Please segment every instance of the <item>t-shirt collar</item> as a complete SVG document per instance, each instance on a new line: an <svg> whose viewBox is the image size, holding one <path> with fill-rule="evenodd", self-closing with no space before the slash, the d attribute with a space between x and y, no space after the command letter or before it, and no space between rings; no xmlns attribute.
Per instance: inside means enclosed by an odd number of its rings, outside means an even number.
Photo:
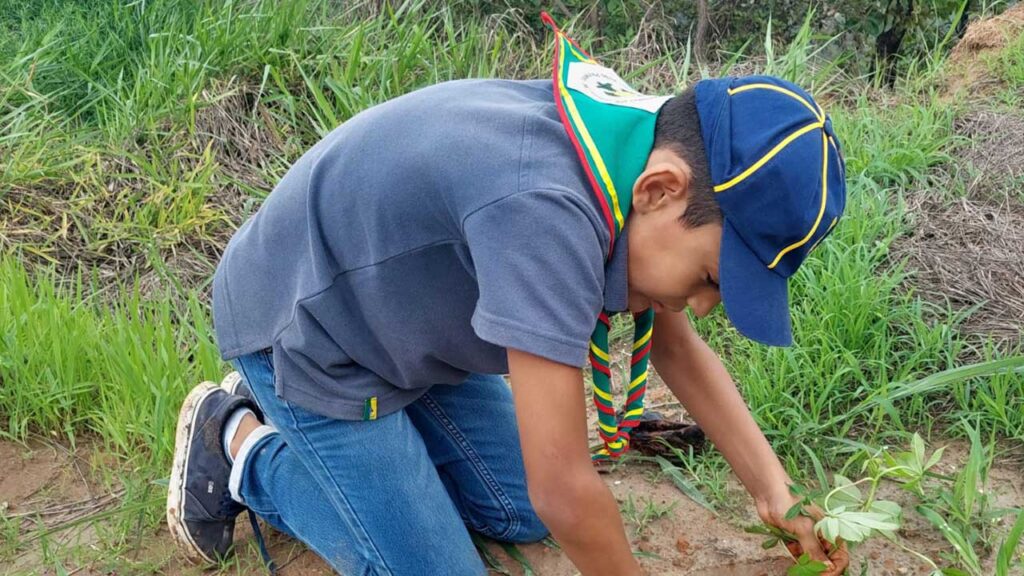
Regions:
<svg viewBox="0 0 1024 576"><path fill-rule="evenodd" d="M615 244L611 260L606 264L605 271L604 304L605 310L612 312L622 312L628 308L628 267L627 263L628 251L628 225L622 230Z"/></svg>

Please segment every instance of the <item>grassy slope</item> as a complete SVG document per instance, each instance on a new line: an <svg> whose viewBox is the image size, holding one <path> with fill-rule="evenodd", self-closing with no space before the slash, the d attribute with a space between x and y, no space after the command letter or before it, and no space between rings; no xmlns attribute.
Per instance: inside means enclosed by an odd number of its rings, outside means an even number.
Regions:
<svg viewBox="0 0 1024 576"><path fill-rule="evenodd" d="M39 226L39 234L0 229L0 407L0 434L20 439L32 432L53 432L71 441L89 431L146 479L163 478L170 458L173 422L180 399L194 382L221 374L201 293L220 244L299 153L331 128L367 106L436 81L471 76L545 77L549 50L512 17L485 21L411 2L371 18L365 6L346 10L325 2L230 2L158 0L133 4L0 1L0 214L11 223ZM838 78L834 68L807 63L813 48L806 37L760 66L831 94L833 116L848 159L849 202L844 220L792 283L797 348L767 350L737 336L720 313L698 326L713 346L722 351L761 424L796 476L808 474L805 446L839 467L853 440L866 445L904 442L906 431L940 428L957 435L964 417L1002 438L1024 439L1024 378L1011 376L976 379L843 418L871 394L882 395L897 384L957 365L971 346L955 331L956 314L932 308L901 290L902 271L888 259L888 247L905 226L901 195L935 186L936 169L950 162L955 107L930 96L929 79L901 83L898 95L878 98L861 82ZM228 157L232 150L204 136L204 110L232 91L248 95L245 110L228 110L269 135L277 147L263 165L240 167ZM604 46L610 64L630 71L635 84L656 91L674 90L692 75L684 48L617 50L613 40ZM183 279L163 263L199 244L212 246L215 253L185 258L198 273ZM156 270L165 281L158 291L138 289L132 275ZM1020 42L999 70L1020 87ZM119 289L92 273L117 270L125 260L133 263ZM25 273L47 260L59 264L64 275ZM84 280L67 276L68 260L85 265ZM219 200L228 188L244 200L232 203ZM1000 357L981 344L975 356Z"/></svg>

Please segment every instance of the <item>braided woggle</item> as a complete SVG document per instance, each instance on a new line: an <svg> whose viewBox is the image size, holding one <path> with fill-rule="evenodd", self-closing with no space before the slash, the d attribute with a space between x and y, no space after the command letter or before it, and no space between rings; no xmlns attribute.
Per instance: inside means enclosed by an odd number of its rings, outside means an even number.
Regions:
<svg viewBox="0 0 1024 576"><path fill-rule="evenodd" d="M639 422L644 410L643 404L648 378L648 362L652 340L654 313L651 309L634 315L635 327L631 361L630 378L622 421L617 419L613 402L608 338L610 327L610 321L606 313L601 314L591 340L590 359L593 371L593 397L598 416L598 432L604 446L593 455L593 460L616 459L628 450L630 432Z"/></svg>

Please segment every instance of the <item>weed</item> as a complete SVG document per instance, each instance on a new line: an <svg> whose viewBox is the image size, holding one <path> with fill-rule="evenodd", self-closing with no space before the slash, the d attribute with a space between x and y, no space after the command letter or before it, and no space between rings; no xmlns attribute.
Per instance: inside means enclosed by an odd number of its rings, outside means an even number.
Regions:
<svg viewBox="0 0 1024 576"><path fill-rule="evenodd" d="M182 310L168 300L143 301L137 289L126 291L126 300L111 307L86 296L86 288L80 276L74 284L60 286L53 276L44 273L32 280L15 259L0 259L0 309L12 312L0 315L0 359L0 378L6 383L0 390L0 411L7 421L6 434L21 439L32 429L52 431L74 443L77 433L90 429L125 458L163 465L173 451L173 428L181 399L194 382L218 376L223 366L214 345L206 313L194 296Z"/></svg>
<svg viewBox="0 0 1024 576"><path fill-rule="evenodd" d="M0 558L9 556L17 550L20 546L21 524L20 519L14 518L10 518L7 513L7 502L1 503L2 509L0 511Z"/></svg>
<svg viewBox="0 0 1024 576"><path fill-rule="evenodd" d="M981 576L984 572L977 550L990 548L992 544L993 524L1001 517L1011 513L1020 513L1013 510L993 510L987 488L988 471L992 464L993 444L982 444L979 431L965 421L963 425L970 440L970 450L965 464L953 479L952 486L943 486L919 505L916 510L938 529L952 546L953 555L949 559L965 569L970 576ZM1012 550L1006 554L1012 556Z"/></svg>
<svg viewBox="0 0 1024 576"><path fill-rule="evenodd" d="M624 518L633 525L636 538L642 538L650 523L663 517L673 510L678 505L678 501L658 504L652 498L641 496L636 501L630 493L621 507L621 511Z"/></svg>

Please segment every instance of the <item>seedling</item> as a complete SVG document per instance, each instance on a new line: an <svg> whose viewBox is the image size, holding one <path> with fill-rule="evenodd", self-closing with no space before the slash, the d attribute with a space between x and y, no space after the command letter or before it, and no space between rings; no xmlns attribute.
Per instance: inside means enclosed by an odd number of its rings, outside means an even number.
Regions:
<svg viewBox="0 0 1024 576"><path fill-rule="evenodd" d="M814 491L800 485L790 486L791 492L801 500L786 513L787 520L806 513L808 505L816 505L824 515L815 523L815 530L822 539L835 547L841 542L852 548L872 537L883 537L931 565L937 575L942 573L932 560L900 543L895 534L902 524L903 508L895 502L875 499L880 482L886 479L900 482L905 489L921 496L920 482L941 457L942 448L929 456L925 452L923 439L916 433L911 442L911 450L893 455L882 450L865 461L862 470L867 476L855 482L840 474L834 474L831 485L825 485ZM804 576L823 573L827 569L823 563L813 561L804 553L797 555L800 549L795 536L773 527L760 526L747 531L763 534L769 537L763 544L766 549L783 542L796 564L787 572L791 576ZM866 496L860 489L861 484L869 486Z"/></svg>

